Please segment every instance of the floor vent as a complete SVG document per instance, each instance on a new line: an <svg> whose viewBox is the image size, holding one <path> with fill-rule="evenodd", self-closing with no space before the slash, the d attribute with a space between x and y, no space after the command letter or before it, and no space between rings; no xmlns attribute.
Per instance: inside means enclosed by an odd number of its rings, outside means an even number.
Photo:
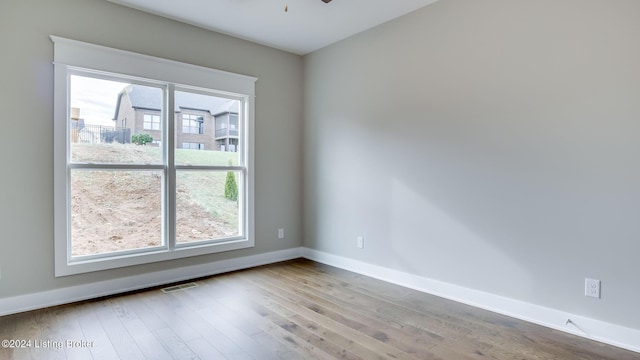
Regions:
<svg viewBox="0 0 640 360"><path fill-rule="evenodd" d="M190 282L192 283L188 283L176 285L161 289L162 293L170 293L184 290L192 288L198 287L198 283Z"/></svg>

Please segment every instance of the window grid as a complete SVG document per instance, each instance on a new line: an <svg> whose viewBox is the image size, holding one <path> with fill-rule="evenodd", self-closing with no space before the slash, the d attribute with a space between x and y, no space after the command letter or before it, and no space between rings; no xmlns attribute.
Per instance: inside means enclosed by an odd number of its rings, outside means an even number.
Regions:
<svg viewBox="0 0 640 360"><path fill-rule="evenodd" d="M160 115L144 114L143 124L143 128L146 130L152 130L159 131L160 129L161 122L160 121Z"/></svg>
<svg viewBox="0 0 640 360"><path fill-rule="evenodd" d="M204 120L202 116L198 116L193 114L183 114L182 128L182 132L188 134L203 134L203 124Z"/></svg>
<svg viewBox="0 0 640 360"><path fill-rule="evenodd" d="M253 152L254 134L253 136L255 83L257 78L208 68L54 36L50 36L54 46L54 120L54 210L57 215L54 220L55 277L177 259L251 247L255 246L253 207L254 203ZM239 223L243 235L218 242L176 245L175 226L168 226L175 223L175 211L166 211L166 221L162 230L166 235L166 245L145 251L121 252L115 257L85 257L74 259L71 255L71 240L69 236L71 216L70 203L70 176L73 169L146 172L153 178L157 172L164 183L161 189L164 193L163 208L175 208L176 200L175 177L177 171L224 173L234 170L241 191L237 203L242 219ZM71 163L69 142L73 138L69 120L70 108L69 75L72 71L97 78L146 84L166 88L162 103L165 111L161 117L161 138L154 137L158 145L139 149L161 150L158 162L136 164L124 163L100 163L79 160ZM239 100L242 121L239 125L241 142L238 151L238 162L231 165L193 165L177 163L175 153L184 150L176 149L176 133L181 130L180 118L175 117L175 93L178 89ZM127 139L129 122L122 118L115 130L102 133L112 139ZM136 76L122 76L116 74L132 74ZM123 146L135 149L134 144ZM209 89L217 89L213 93Z"/></svg>
<svg viewBox="0 0 640 360"><path fill-rule="evenodd" d="M143 118L149 119L149 123L154 123L157 118L159 129L167 129L162 132L162 140L158 141L159 145L163 143L170 145L163 150L162 160L157 164L95 163L75 162L67 158L68 178L71 179L71 170L88 170L120 172L124 171L145 172L162 170L164 174L165 184L162 188L166 189L162 195L165 212L163 216L164 220L162 227L162 240L159 247L172 251L178 248L187 248L191 246L201 246L202 242L196 244L182 243L178 247L176 243L176 173L182 171L189 170L225 173L230 172L238 172L243 176L239 176L242 180L247 174L246 164L241 158L241 164L184 166L175 164L174 149L169 140L174 138L174 118L167 115L173 112L174 104L172 100L176 91L189 91L189 89L178 88L173 84L163 84L149 83L144 80L132 78L116 74L97 74L89 69L74 69L67 72L68 77L73 75L91 78L107 79L117 81L131 82L136 84L161 88L167 109L159 115L146 114ZM158 246L151 246L143 248L78 256L72 255L72 238L67 253L71 261L107 260L112 257L150 252L156 250ZM244 212L244 204L239 203L241 232L236 236L217 239L211 239L207 242L214 243L227 240L235 240L246 236L246 216ZM197 124L201 130L203 117L191 114L184 114L183 119ZM205 149L204 144L195 142L182 142L182 149ZM239 198L242 203L246 186L243 179L240 189ZM211 90L198 90L217 97L223 95ZM68 147L72 143L67 143ZM165 121L161 121L164 117Z"/></svg>

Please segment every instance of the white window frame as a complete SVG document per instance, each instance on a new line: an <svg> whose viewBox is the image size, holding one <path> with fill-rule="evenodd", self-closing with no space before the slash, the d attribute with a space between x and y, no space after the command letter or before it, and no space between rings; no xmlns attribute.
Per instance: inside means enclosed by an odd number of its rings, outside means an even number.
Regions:
<svg viewBox="0 0 640 360"><path fill-rule="evenodd" d="M246 248L255 246L254 224L254 156L255 84L257 78L101 46L55 36L51 36L54 46L54 245L55 277L175 259ZM239 207L244 219L242 224L243 236L219 241L176 244L175 227L169 225L164 246L127 252L119 252L113 256L81 257L75 258L71 256L70 221L71 216L69 179L70 175L69 128L70 108L69 75L79 69L107 77L111 74L154 83L166 86L165 110L164 133L165 156L172 157L175 144L174 132L175 124L174 109L174 90L199 91L214 90L218 94L241 100L241 109L246 115L246 122L241 125L242 140L246 145L241 148L240 159L242 166L221 166L219 170L241 171L244 180L241 184L244 194L239 201ZM169 157L163 168L166 176L173 177L175 186L175 170L186 167L173 165L173 159ZM175 188L166 187L165 198L169 206L175 207ZM192 166L187 169L211 171L211 167ZM168 222L175 222L175 215L170 211L166 217Z"/></svg>

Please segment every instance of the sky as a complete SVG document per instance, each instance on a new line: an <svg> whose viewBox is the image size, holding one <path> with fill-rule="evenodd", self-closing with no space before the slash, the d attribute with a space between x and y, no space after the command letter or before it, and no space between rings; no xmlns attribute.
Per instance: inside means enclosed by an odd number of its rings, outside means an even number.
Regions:
<svg viewBox="0 0 640 360"><path fill-rule="evenodd" d="M73 75L71 76L70 103L70 107L75 107L80 109L80 118L84 120L86 124L109 126L114 126L113 118L114 116L118 93L129 84L125 83Z"/></svg>

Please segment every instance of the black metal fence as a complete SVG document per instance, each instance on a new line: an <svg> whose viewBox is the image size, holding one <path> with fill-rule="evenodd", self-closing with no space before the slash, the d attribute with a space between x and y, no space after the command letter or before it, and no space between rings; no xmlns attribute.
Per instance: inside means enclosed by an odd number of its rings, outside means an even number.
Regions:
<svg viewBox="0 0 640 360"><path fill-rule="evenodd" d="M124 144L131 142L131 128L125 128L123 129L109 131L105 131L102 135L103 135L104 142L109 143L116 142Z"/></svg>
<svg viewBox="0 0 640 360"><path fill-rule="evenodd" d="M117 142L122 144L131 142L131 128L116 129L112 126L92 125L80 124L77 128L72 127L71 132L72 142L79 143L97 144L98 143L108 143Z"/></svg>

